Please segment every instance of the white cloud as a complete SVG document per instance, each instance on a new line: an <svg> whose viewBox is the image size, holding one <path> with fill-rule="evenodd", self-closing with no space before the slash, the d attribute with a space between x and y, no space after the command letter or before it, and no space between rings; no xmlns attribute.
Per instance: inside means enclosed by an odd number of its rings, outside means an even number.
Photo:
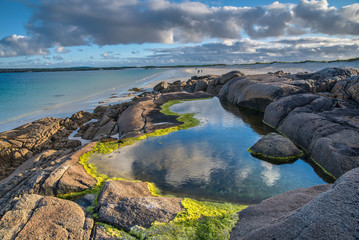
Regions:
<svg viewBox="0 0 359 240"><path fill-rule="evenodd" d="M71 51L67 49L62 46L57 46L55 50L57 53L64 53L62 54L66 53L69 53Z"/></svg>
<svg viewBox="0 0 359 240"><path fill-rule="evenodd" d="M112 60L119 59L119 57L116 57L121 54L115 54L111 51L107 51L107 52L102 53L99 55L103 58L101 59Z"/></svg>
<svg viewBox="0 0 359 240"><path fill-rule="evenodd" d="M14 57L18 56L35 55L44 55L49 53L48 49L44 47L43 47L33 39L25 36L17 35L13 35L4 38L0 40L0 57Z"/></svg>
<svg viewBox="0 0 359 240"><path fill-rule="evenodd" d="M154 65L164 65L171 64L171 59L175 59L177 64L209 64L222 63L226 64L241 63L264 61L268 62L273 61L287 61L318 60L329 59L329 60L353 58L358 57L359 47L359 38L348 39L324 37L307 37L303 38L293 37L278 40L274 40L269 42L256 40L244 39L229 43L227 42L210 43L199 45L173 48L149 49L154 53L146 58L147 64ZM140 63L145 59L137 58L133 58L128 60L134 64Z"/></svg>
<svg viewBox="0 0 359 240"><path fill-rule="evenodd" d="M311 32L328 34L331 35L345 34L346 35L359 35L359 3L354 4L338 9L334 7L329 7L328 2L324 0L315 1L301 0L297 6L293 10L295 17L293 21L297 26L305 28L309 28Z"/></svg>
<svg viewBox="0 0 359 240"><path fill-rule="evenodd" d="M308 32L333 35L359 35L359 4L354 4L339 9L329 6L326 0L316 1L301 0L297 5L275 2L267 6L249 7L240 8L231 6L221 7L210 7L200 2L185 1L180 3L163 0L75 0L55 0L51 1L43 0L40 5L35 7L34 15L26 26L29 37L15 35L3 38L0 42L0 57L7 57L29 55L42 55L48 53L48 48L56 47L56 53L64 53L69 51L65 47L96 44L100 46L121 44L164 43L168 44L177 43L198 43L204 40L215 39L237 41L245 34L252 39L259 39L271 37L299 36Z"/></svg>

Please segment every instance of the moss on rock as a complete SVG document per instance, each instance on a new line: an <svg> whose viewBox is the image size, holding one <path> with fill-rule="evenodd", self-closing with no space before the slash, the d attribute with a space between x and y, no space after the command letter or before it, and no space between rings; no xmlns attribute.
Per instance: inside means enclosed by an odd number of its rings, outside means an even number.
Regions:
<svg viewBox="0 0 359 240"><path fill-rule="evenodd" d="M296 160L302 156L304 154L302 153L301 153L297 155L290 156L284 157L271 156L256 152L252 151L251 148L248 148L247 151L253 156L259 159L268 161L269 162L275 164L290 163Z"/></svg>
<svg viewBox="0 0 359 240"><path fill-rule="evenodd" d="M181 201L181 203L185 211L178 213L176 217L168 223L154 222L151 227L147 229L137 226L133 227L129 234L108 224L96 221L98 217L96 212L93 214L96 224L101 226L106 230L106 234L121 239L229 239L231 231L238 219L238 212L247 207L246 205L238 205L227 203L219 203L199 201L187 198ZM71 193L58 196L59 198L72 199L89 194L94 194L96 198L92 206L87 208L87 212L93 212L97 203L97 196L107 181L124 180L129 181L122 178L108 178L107 175L99 173L96 166L87 162L96 153L107 154L121 147L127 146L144 139L148 137L162 136L175 131L186 129L197 125L201 122L194 118L194 113L180 114L172 112L169 108L173 105L184 101L197 100L199 99L191 99L189 100L176 100L170 101L162 105L162 113L169 115L173 115L178 116L177 120L184 123L178 126L157 130L152 133L148 133L136 138L130 138L124 139L119 142L115 141L109 142L98 142L92 150L83 154L80 158L79 163L84 167L85 171L93 177L97 183L95 187L81 192ZM149 190L153 196L162 197L159 189L152 183L147 182Z"/></svg>
<svg viewBox="0 0 359 240"><path fill-rule="evenodd" d="M185 210L185 211L178 213L174 220L173 220L168 223L163 223L155 222L151 227L147 229L137 226L131 229L131 234L141 239L219 239L229 239L231 230L238 220L238 212L248 207L244 205L236 205L228 203L218 203L198 201L186 198L181 203Z"/></svg>

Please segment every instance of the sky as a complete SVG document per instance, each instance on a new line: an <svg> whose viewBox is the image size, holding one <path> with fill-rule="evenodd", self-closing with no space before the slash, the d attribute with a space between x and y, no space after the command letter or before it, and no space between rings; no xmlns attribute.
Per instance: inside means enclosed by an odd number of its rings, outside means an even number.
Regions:
<svg viewBox="0 0 359 240"><path fill-rule="evenodd" d="M205 0L194 1L138 0L0 0L0 68L74 67L87 66L122 66L228 64L236 64L256 62L347 59L359 57L359 2L355 0L284 0L280 1L236 0L223 0L219 1Z"/></svg>

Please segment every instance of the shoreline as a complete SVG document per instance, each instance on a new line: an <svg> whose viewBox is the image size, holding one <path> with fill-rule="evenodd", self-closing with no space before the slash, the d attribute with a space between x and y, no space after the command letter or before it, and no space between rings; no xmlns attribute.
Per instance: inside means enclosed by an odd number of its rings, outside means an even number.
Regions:
<svg viewBox="0 0 359 240"><path fill-rule="evenodd" d="M12 130L25 124L47 117L66 118L79 111L87 111L92 112L97 106L104 105L116 104L130 101L135 96L139 94L128 90L135 87L142 88L147 91L152 89L156 84L162 81L167 81L172 82L179 79L188 79L190 76L182 69L170 69L170 70L155 74L135 81L128 86L121 86L121 85L106 89L91 95L86 96L69 102L61 103L32 112L28 113L0 122L0 133ZM176 74L182 76L181 78L175 78ZM134 96L127 96L132 92Z"/></svg>
<svg viewBox="0 0 359 240"><path fill-rule="evenodd" d="M89 192L80 200L87 203L83 208L72 201L56 198L56 196L73 192L90 191L105 177L100 174L97 179L87 173L80 164L81 158L86 158L86 152L95 150L106 153L110 149L103 144L96 144L97 139L108 144L111 139L107 138L116 133L127 138L118 140L113 144L121 144L158 130L165 131L170 126L158 125L165 122L174 127L178 125L173 116L157 114L161 105L171 100L187 98L201 98L215 95L238 106L258 109L264 111L263 120L292 140L297 146L301 146L320 164L339 179L333 184L327 184L297 189L272 197L239 212L235 209L236 218L221 215L220 220L229 220L229 230L224 239L239 239L244 236L250 239L261 239L269 236L279 239L291 239L299 236L306 237L309 224L312 228L308 230L313 239L319 239L324 232L339 239L347 238L355 233L358 213L357 203L359 171L357 155L353 156L359 137L358 123L359 103L357 83L359 79L359 69L331 68L308 74L288 74L281 72L249 76L237 71L227 73L218 78L214 76L195 77L184 83L173 82L158 92L141 94L141 99L136 98L131 102L96 108L94 113L78 112L69 119L48 119L34 123L27 129L19 129L7 133L2 137L4 171L8 171L11 175L0 181L0 201L2 221L0 226L7 226L1 233L18 237L18 233L31 234L25 230L29 225L33 226L50 211L50 218L39 229L55 229L59 226L75 225L81 230L86 229L88 237L101 238L103 229L97 224L104 222L138 237L150 234L154 222L169 222L178 213L183 216L182 210L179 206L179 199L171 199L164 197L153 197L149 192L148 186L142 183L125 183L120 180L106 182L98 196ZM215 216L197 213L198 203L194 202L194 209L188 208L185 202L180 203L190 212L194 211L199 218L191 222L196 226L203 220L203 229L215 226L209 221ZM83 127L81 136L94 142L81 147L80 142L68 139L69 134L79 127ZM168 236L167 225L160 224L160 229L164 229L164 236ZM310 140L322 144L317 146L306 140L309 135ZM330 159L324 157L329 150L333 153ZM297 223L295 231L286 227ZM16 215L31 212L22 219ZM335 79L336 88L327 83ZM85 124L92 119L99 119L96 123ZM20 227L11 223L18 223L18 219L23 220ZM183 231L187 231L191 225L183 225ZM355 91L343 91L351 87ZM140 209L140 215L132 209ZM65 225L56 218L64 219ZM210 70L202 69L205 75ZM93 169L94 165L88 164L89 168ZM342 229L348 229L344 234Z"/></svg>
<svg viewBox="0 0 359 240"><path fill-rule="evenodd" d="M129 101L135 96L139 94L127 90L131 88L142 88L146 91L151 91L155 85L162 81L166 81L167 83L171 83L177 80L186 81L192 76L221 75L231 71L238 70L248 75L259 74L265 74L268 72L272 72L281 71L293 73L304 72L312 72L329 67L338 67L342 66L347 67L351 67L355 66L356 62L332 62L328 63L316 62L307 62L303 63L265 63L249 65L236 65L201 67L194 67L172 68L166 70L160 73L155 74L145 78L134 81L127 89L119 86L103 90L103 91L68 102L54 105L34 112L24 114L11 119L0 122L0 133L11 130L20 126L45 117L55 117L64 118L69 117L76 112L83 110L92 112L97 106L104 105L116 104ZM133 96L127 96L132 92Z"/></svg>

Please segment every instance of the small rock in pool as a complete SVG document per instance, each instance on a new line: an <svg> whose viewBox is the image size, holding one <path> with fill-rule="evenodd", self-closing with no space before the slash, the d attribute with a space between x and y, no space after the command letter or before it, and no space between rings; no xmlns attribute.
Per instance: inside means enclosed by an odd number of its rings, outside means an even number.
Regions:
<svg viewBox="0 0 359 240"><path fill-rule="evenodd" d="M251 153L251 155L260 159L267 160L273 163L278 163L276 164L292 162L297 159L304 153L293 143L287 138L283 136L276 133L270 133L263 137L251 147L247 150Z"/></svg>

